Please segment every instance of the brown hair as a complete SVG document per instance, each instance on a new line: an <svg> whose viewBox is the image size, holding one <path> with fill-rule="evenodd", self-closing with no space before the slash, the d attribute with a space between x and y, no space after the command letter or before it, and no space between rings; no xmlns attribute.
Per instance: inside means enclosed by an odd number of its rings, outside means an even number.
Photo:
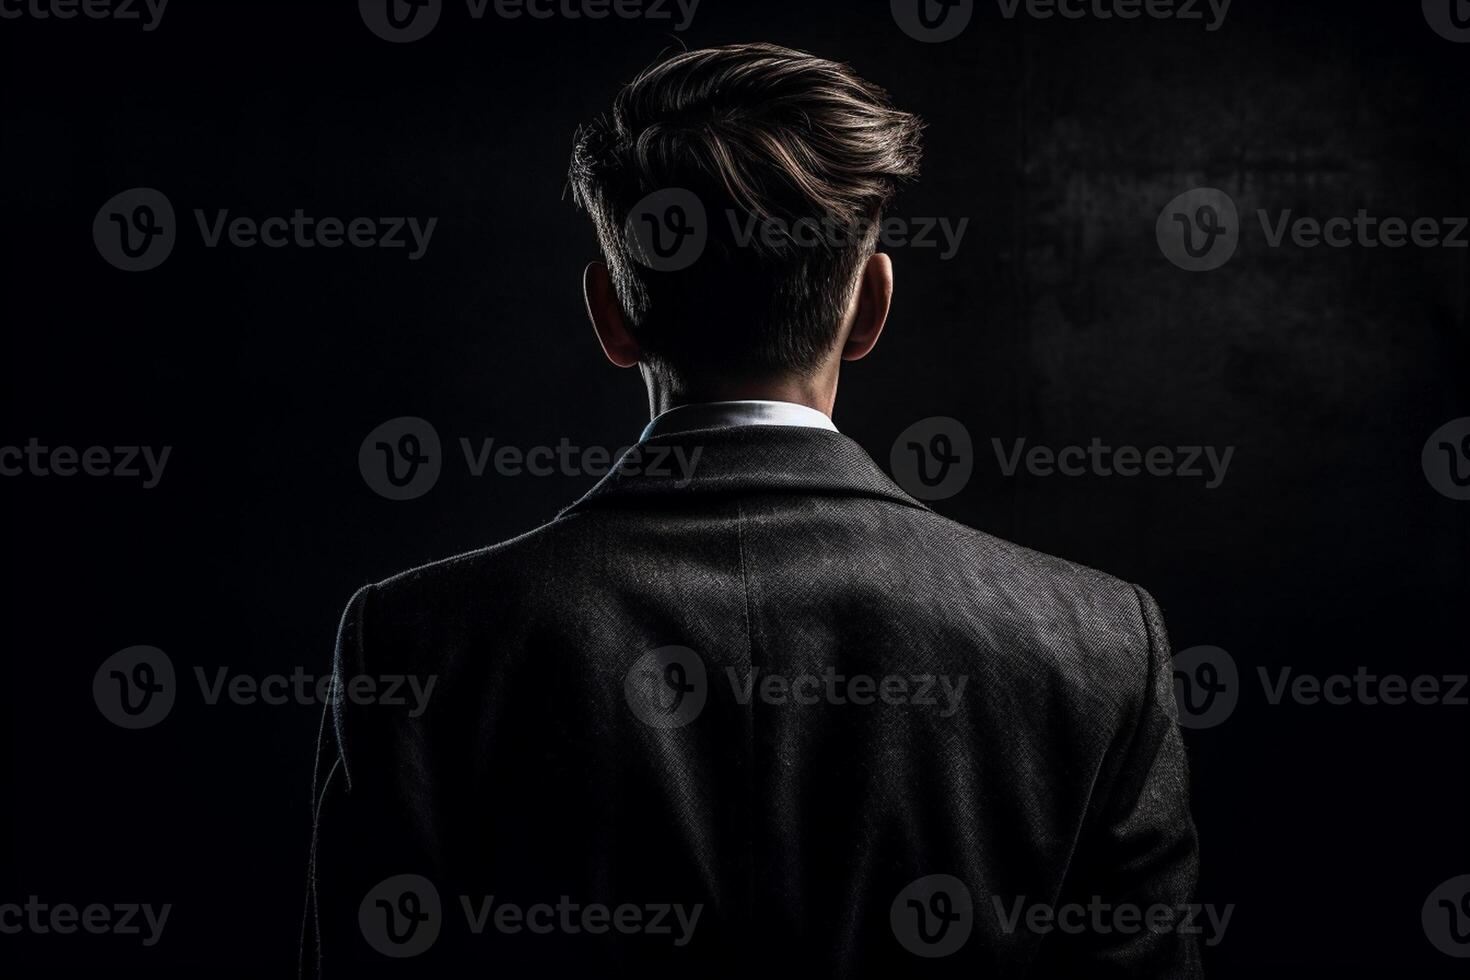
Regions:
<svg viewBox="0 0 1470 980"><path fill-rule="evenodd" d="M877 226L900 180L917 176L922 123L914 116L894 108L883 90L860 78L846 65L771 44L742 44L677 53L643 71L616 96L611 113L578 130L569 174L575 200L591 214L624 313L650 364L678 375L741 372L763 375L811 371L832 347L858 273L876 246ZM692 263L673 269L648 266L629 230L634 210L651 195L691 193L703 210L708 240ZM792 235L801 228L842 229L844 234Z"/></svg>

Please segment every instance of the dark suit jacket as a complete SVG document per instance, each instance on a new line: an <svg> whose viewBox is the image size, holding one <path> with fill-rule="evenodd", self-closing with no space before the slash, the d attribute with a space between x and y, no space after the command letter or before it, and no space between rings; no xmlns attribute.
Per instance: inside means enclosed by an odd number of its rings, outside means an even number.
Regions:
<svg viewBox="0 0 1470 980"><path fill-rule="evenodd" d="M1179 906L1192 901L1197 855L1165 633L1155 602L1140 588L951 522L906 495L849 438L816 428L752 427L658 436L622 467L546 526L502 544L414 570L357 592L343 616L336 661L338 677L409 675L437 681L423 712L344 696L326 713L320 746L303 969L327 976L554 976L547 968L611 976L1174 977L1198 974L1197 943L1180 932L1106 929L1046 926L1049 908ZM655 452L700 449L692 482L659 473Z"/></svg>

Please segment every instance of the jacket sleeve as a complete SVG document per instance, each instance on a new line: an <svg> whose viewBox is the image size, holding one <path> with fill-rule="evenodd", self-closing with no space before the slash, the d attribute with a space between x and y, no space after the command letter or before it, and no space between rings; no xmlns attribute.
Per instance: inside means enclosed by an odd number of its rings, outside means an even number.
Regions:
<svg viewBox="0 0 1470 980"><path fill-rule="evenodd" d="M1202 919L1192 914L1198 870L1198 841L1189 806L1188 764L1178 725L1169 643L1158 605L1148 593L1135 586L1143 645L1147 647L1146 675L1138 714L1119 734L1102 797L1096 800L1061 901L1086 905L1095 902L1139 916L1139 928L1090 928L1069 934L1053 933L1043 958L1061 975L1166 978L1202 977L1197 931Z"/></svg>
<svg viewBox="0 0 1470 980"><path fill-rule="evenodd" d="M329 697L324 707L317 741L311 805L312 829L308 865L306 902L301 936L300 975L311 980L325 976L351 976L363 958L362 939L353 935L358 904L372 884L363 873L368 862L361 859L372 852L363 847L372 841L372 829L363 823L373 812L354 791L355 763L361 761L348 751L349 727L356 726L341 697ZM371 594L371 586L359 590L350 600L341 619L332 667L333 690L340 690L350 678L362 672L366 610Z"/></svg>

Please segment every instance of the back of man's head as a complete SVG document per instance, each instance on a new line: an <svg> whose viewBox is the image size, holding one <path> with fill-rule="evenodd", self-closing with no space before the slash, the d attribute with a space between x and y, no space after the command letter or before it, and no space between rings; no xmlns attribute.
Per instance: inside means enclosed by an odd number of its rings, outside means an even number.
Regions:
<svg viewBox="0 0 1470 980"><path fill-rule="evenodd" d="M744 44L679 53L645 70L617 95L611 113L578 130L570 173L573 192L596 226L618 301L645 364L675 377L806 375L831 353L860 272L874 251L880 220L900 181L918 174L921 121L894 108L883 90L857 77L848 66L770 44ZM650 254L646 235L663 233L708 235L704 245L667 263Z"/></svg>

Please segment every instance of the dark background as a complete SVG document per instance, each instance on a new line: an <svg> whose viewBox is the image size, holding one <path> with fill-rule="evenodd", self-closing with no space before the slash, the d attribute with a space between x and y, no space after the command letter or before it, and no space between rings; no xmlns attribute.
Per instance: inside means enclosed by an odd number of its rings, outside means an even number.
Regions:
<svg viewBox="0 0 1470 980"><path fill-rule="evenodd" d="M1203 848L1202 901L1238 905L1224 944L1207 952L1212 974L1464 975L1424 939L1419 908L1435 885L1469 871L1466 708L1267 705L1254 670L1465 672L1470 505L1437 495L1420 471L1419 452L1433 429L1469 411L1470 250L1266 249L1253 211L1446 217L1470 214L1470 52L1428 29L1418 4L1236 0L1218 33L1198 21L1006 21L986 2L961 39L925 46L897 30L886 3L703 1L691 29L677 38L667 22L472 19L453 1L428 39L396 46L370 35L353 4L174 3L155 32L119 22L0 20L3 317L0 445L172 445L161 486L107 478L0 478L5 740L3 901L174 903L162 943L146 951L126 937L0 937L0 975L50 977L102 962L126 975L286 977L294 967L306 843L314 708L204 706L191 679L194 666L261 673L326 670L340 607L359 584L533 528L591 485L591 477L470 477L456 440L619 447L647 421L641 385L601 360L580 307L579 276L596 243L563 191L572 131L664 47L765 39L847 60L929 121L926 176L899 199L897 214L971 219L959 256L945 263L934 249L895 249L900 293L876 355L845 371L835 421L885 465L897 433L928 415L960 418L974 435L979 457L969 488L935 508L964 522L1144 584L1162 603L1177 650L1204 643L1229 649L1247 677L1240 709L1222 727L1187 734ZM204 249L192 219L194 207L248 215L438 216L427 256L409 263L403 250ZM1002 476L989 439L1060 446L1098 437L1111 444L1236 446L1227 480L1215 491L1192 479ZM1202 184L1233 194L1247 229L1235 260L1207 275L1176 270L1154 244L1154 220L1170 198ZM89 694L100 661L134 643L162 647L184 677L182 700L160 726L130 733L103 720ZM429 418L447 444L444 477L420 500L393 503L372 493L357 470L358 445L373 426L402 414ZM100 205L134 185L159 188L179 212L180 242L161 268L129 275L101 260L89 232Z"/></svg>

